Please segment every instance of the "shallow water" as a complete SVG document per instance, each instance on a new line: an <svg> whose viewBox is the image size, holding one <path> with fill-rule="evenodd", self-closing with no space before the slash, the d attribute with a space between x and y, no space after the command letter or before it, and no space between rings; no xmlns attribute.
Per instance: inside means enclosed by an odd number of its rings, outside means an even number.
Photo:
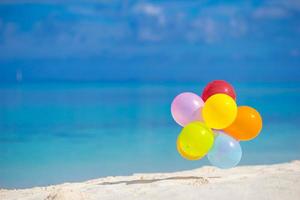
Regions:
<svg viewBox="0 0 300 200"><path fill-rule="evenodd" d="M187 161L181 158L177 152L175 144L177 136L181 129L173 120L170 114L170 105L174 97L180 92L189 91L200 93L204 85L200 84L121 84L79 83L73 84L40 84L0 85L0 187L11 188L18 188L59 183L70 181L80 181L110 175L126 175L139 172L163 172L197 168L209 164L206 157L199 161ZM261 112L264 120L263 131L259 137L249 142L242 142L243 156L240 165L277 163L296 159L300 159L300 116L300 84L234 84L238 95L238 105L251 105Z"/></svg>

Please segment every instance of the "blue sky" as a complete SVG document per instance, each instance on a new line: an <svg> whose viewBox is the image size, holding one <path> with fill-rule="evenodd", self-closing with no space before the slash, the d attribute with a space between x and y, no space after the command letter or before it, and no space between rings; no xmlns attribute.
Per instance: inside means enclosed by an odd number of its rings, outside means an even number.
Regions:
<svg viewBox="0 0 300 200"><path fill-rule="evenodd" d="M16 82L16 73L22 73L22 81L152 81L208 81L214 79L225 79L231 81L247 82L251 81L266 82L299 82L300 73L300 1L296 0L223 1L187 0L166 0L138 1L134 0L62 1L13 0L1 0L0 5L0 82Z"/></svg>

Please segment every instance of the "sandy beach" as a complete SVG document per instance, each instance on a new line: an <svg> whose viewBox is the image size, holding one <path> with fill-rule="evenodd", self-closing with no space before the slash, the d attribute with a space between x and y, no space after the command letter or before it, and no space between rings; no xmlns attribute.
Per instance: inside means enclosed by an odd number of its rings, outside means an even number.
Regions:
<svg viewBox="0 0 300 200"><path fill-rule="evenodd" d="M119 199L131 200L136 199L172 199L176 200L189 199L207 199L241 200L250 199L281 199L298 200L300 196L300 161L295 161L288 163L270 165L242 166L227 170L223 170L208 166L193 170L169 173L135 174L131 176L106 177L79 183L67 183L44 187L37 187L28 189L12 190L0 189L0 200L13 200L17 199L30 200L61 200L70 199L74 200L93 199L104 199L106 200Z"/></svg>

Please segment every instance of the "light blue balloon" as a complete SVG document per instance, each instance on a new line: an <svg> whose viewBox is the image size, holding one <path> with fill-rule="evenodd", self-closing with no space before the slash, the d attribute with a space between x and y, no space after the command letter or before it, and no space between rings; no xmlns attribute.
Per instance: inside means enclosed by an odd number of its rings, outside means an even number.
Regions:
<svg viewBox="0 0 300 200"><path fill-rule="evenodd" d="M219 168L225 169L230 168L235 166L240 162L242 155L242 150L240 145L238 141L237 141L233 138L229 136L225 133L221 131L218 131L215 138L214 144L207 156L211 164Z"/></svg>

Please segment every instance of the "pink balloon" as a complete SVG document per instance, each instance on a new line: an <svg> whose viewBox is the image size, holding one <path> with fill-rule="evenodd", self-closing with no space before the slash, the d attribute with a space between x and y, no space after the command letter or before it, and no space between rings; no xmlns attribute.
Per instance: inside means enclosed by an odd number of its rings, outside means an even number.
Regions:
<svg viewBox="0 0 300 200"><path fill-rule="evenodd" d="M200 96L190 92L184 92L186 93L182 93L175 97L175 98L172 103L171 108L171 112L174 119L179 125L184 126L191 122L196 121L202 121L201 111L203 107L204 103Z"/></svg>

